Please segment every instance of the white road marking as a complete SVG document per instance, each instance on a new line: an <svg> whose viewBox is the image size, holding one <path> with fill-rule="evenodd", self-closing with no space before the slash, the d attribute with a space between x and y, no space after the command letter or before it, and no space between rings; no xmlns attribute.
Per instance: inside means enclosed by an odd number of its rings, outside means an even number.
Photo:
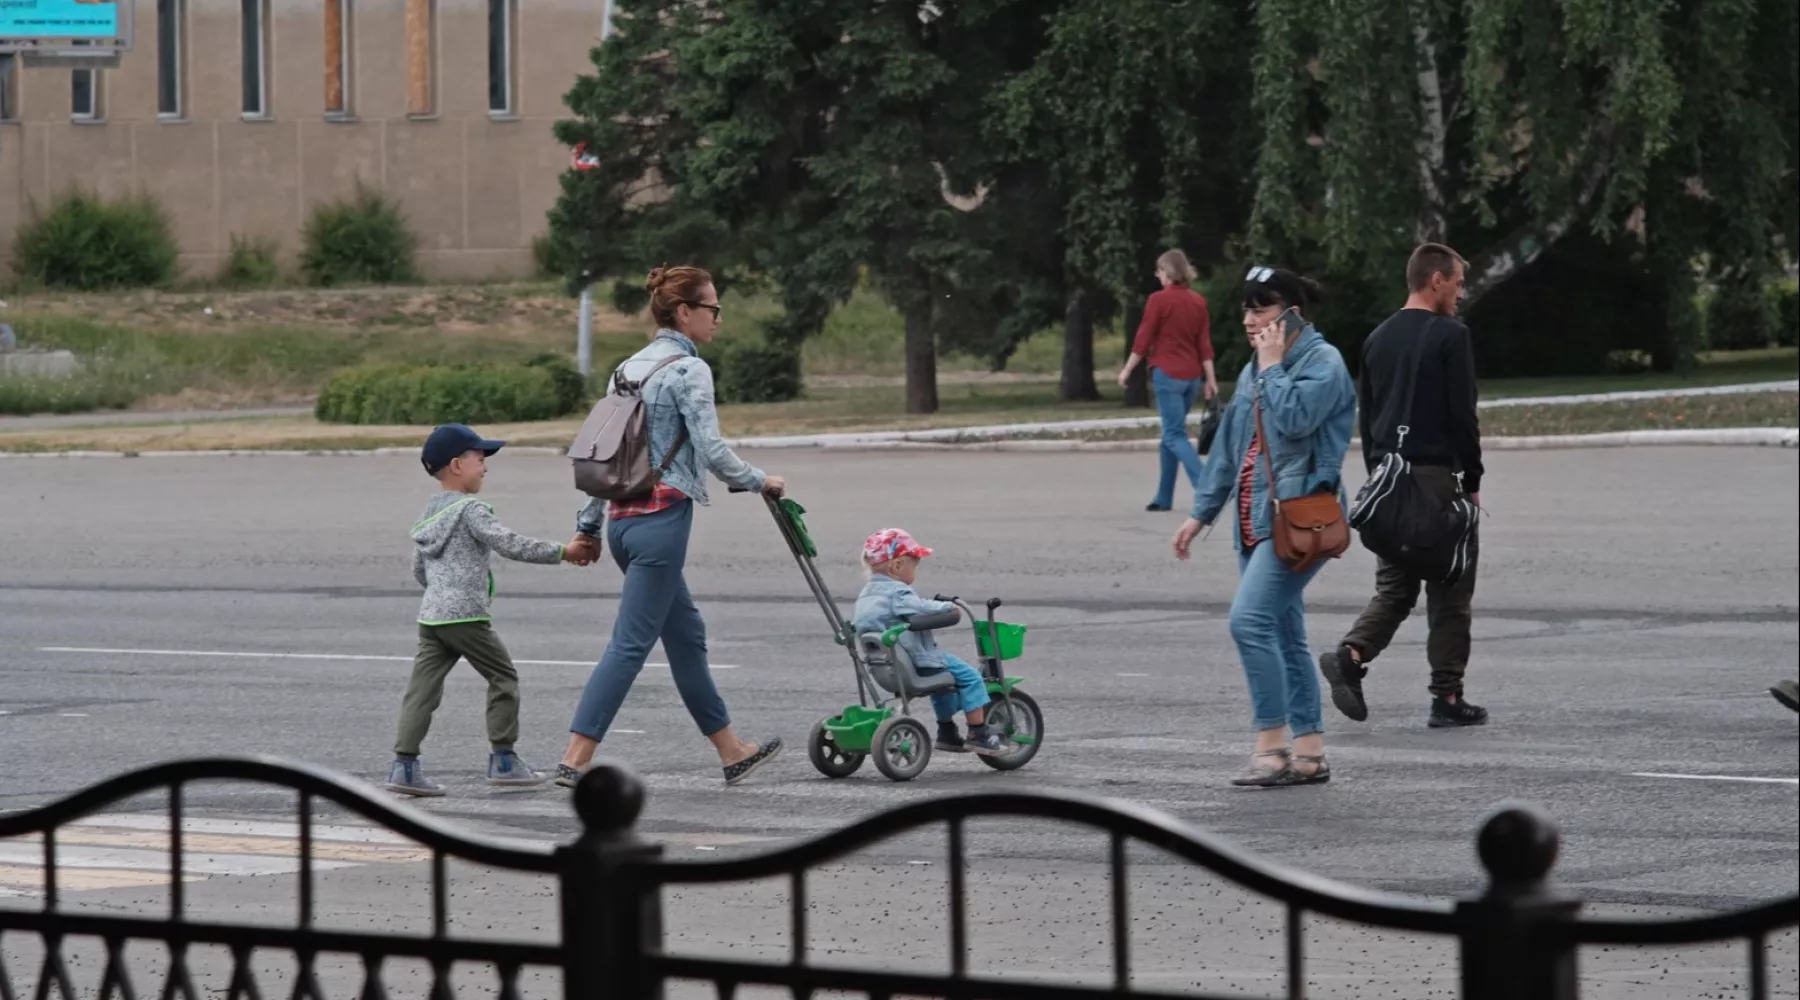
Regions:
<svg viewBox="0 0 1800 1000"><path fill-rule="evenodd" d="M182 823L183 832L226 835L271 837L298 840L299 824L279 821L225 819L205 817L184 817ZM389 830L368 826L315 824L311 828L315 839L353 843L415 845L419 842ZM88 827L166 832L171 827L166 815L120 813L92 816L68 825L65 829Z"/></svg>
<svg viewBox="0 0 1800 1000"><path fill-rule="evenodd" d="M1122 677L1143 678L1152 676L1147 673L1121 672L1116 675Z"/></svg>
<svg viewBox="0 0 1800 1000"><path fill-rule="evenodd" d="M167 872L170 866L170 854L165 851L141 849L69 846L59 842L57 853L57 869L116 869ZM223 876L285 874L299 872L300 863L298 857L272 855L184 853L182 861L183 873ZM43 853L41 846L15 843L0 844L0 864L42 865ZM320 860L315 858L312 866L317 870L355 867L353 862Z"/></svg>
<svg viewBox="0 0 1800 1000"><path fill-rule="evenodd" d="M249 651L219 651L73 647L39 647L38 652L105 655L170 656L210 658L279 659L337 661L414 662L412 656L353 654L257 652ZM548 660L518 659L513 661L515 665L593 667L598 660ZM713 663L711 669L738 669L740 665ZM648 662L645 666L667 668L667 663Z"/></svg>
<svg viewBox="0 0 1800 1000"><path fill-rule="evenodd" d="M89 713L80 713L66 712L64 713L60 713L60 717L69 718L84 718L89 717Z"/></svg>
<svg viewBox="0 0 1800 1000"><path fill-rule="evenodd" d="M1800 785L1800 778L1789 778L1719 775L1697 775L1693 774L1636 772L1629 775L1634 777L1688 780L1723 781L1749 783L1762 783Z"/></svg>

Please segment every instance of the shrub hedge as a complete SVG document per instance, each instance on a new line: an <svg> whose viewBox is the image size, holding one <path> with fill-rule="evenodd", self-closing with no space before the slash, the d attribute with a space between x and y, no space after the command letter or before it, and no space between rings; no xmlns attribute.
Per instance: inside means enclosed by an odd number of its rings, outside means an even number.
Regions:
<svg viewBox="0 0 1800 1000"><path fill-rule="evenodd" d="M21 278L47 287L89 291L169 285L175 278L179 250L167 215L157 201L145 193L108 201L76 187L57 198L47 212L38 212L36 204L16 235L14 268Z"/></svg>
<svg viewBox="0 0 1800 1000"><path fill-rule="evenodd" d="M417 240L397 202L380 191L359 184L351 197L316 206L304 229L300 265L310 284L326 287L350 283L403 284L417 280L415 253Z"/></svg>
<svg viewBox="0 0 1800 1000"><path fill-rule="evenodd" d="M506 366L372 365L345 370L332 377L320 392L314 414L324 422L366 425L432 425L444 423L499 423L554 419L581 409L585 394L583 380L567 362L554 356L542 356L522 365Z"/></svg>

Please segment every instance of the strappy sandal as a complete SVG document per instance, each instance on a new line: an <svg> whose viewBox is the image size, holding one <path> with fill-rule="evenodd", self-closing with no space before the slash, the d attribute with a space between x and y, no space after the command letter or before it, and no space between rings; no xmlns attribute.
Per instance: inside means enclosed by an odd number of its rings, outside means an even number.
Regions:
<svg viewBox="0 0 1800 1000"><path fill-rule="evenodd" d="M1232 785L1242 787L1272 787L1292 783L1289 779L1293 776L1290 766L1291 751L1287 747L1274 750L1260 751L1252 754L1250 766L1241 774L1230 781ZM1263 758L1272 758L1278 762L1274 764L1261 763Z"/></svg>
<svg viewBox="0 0 1800 1000"><path fill-rule="evenodd" d="M1292 754L1288 771L1290 784L1312 784L1328 782L1332 774L1324 754L1316 755L1308 755ZM1293 762L1305 763L1315 765L1315 769L1309 773L1296 770L1291 767Z"/></svg>

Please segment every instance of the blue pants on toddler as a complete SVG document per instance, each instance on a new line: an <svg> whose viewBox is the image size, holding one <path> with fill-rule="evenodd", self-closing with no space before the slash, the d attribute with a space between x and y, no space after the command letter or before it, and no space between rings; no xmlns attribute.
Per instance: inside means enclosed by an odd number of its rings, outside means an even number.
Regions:
<svg viewBox="0 0 1800 1000"><path fill-rule="evenodd" d="M952 720L957 713L973 711L985 707L990 701L985 681L976 668L954 655L945 653L946 668L957 681L956 691L933 694L931 700L937 719L941 721ZM938 672L930 669L920 669L921 674L929 675Z"/></svg>

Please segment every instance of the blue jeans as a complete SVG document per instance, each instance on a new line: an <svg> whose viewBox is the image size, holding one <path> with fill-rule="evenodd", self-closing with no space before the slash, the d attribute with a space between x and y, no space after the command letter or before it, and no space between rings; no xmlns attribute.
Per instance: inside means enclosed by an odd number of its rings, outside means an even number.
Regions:
<svg viewBox="0 0 1800 1000"><path fill-rule="evenodd" d="M977 669L953 654L945 653L945 667L957 681L957 690L932 695L931 700L936 717L939 721L951 721L958 712L968 713L985 707L990 701L985 681ZM921 668L920 673L929 674L937 672L928 668Z"/></svg>
<svg viewBox="0 0 1800 1000"><path fill-rule="evenodd" d="M1278 559L1273 543L1265 540L1248 552L1240 552L1240 583L1230 613L1230 629L1244 668L1252 704L1253 726L1256 731L1288 727L1294 737L1323 732L1320 687L1306 635L1304 589L1323 565L1322 560L1302 573L1295 573Z"/></svg>
<svg viewBox="0 0 1800 1000"><path fill-rule="evenodd" d="M1177 466L1185 471L1191 487L1197 489L1204 464L1189 437L1186 421L1204 383L1203 379L1182 380L1169 377L1160 369L1152 369L1152 382L1161 424L1160 473L1158 486L1153 505L1172 508Z"/></svg>
<svg viewBox="0 0 1800 1000"><path fill-rule="evenodd" d="M693 501L684 501L662 512L609 521L606 538L614 560L625 576L612 635L604 655L591 673L576 709L569 731L600 741L604 737L655 643L661 639L679 695L702 733L711 736L731 724L727 710L714 685L708 664L705 627L686 585L682 572L693 520Z"/></svg>

